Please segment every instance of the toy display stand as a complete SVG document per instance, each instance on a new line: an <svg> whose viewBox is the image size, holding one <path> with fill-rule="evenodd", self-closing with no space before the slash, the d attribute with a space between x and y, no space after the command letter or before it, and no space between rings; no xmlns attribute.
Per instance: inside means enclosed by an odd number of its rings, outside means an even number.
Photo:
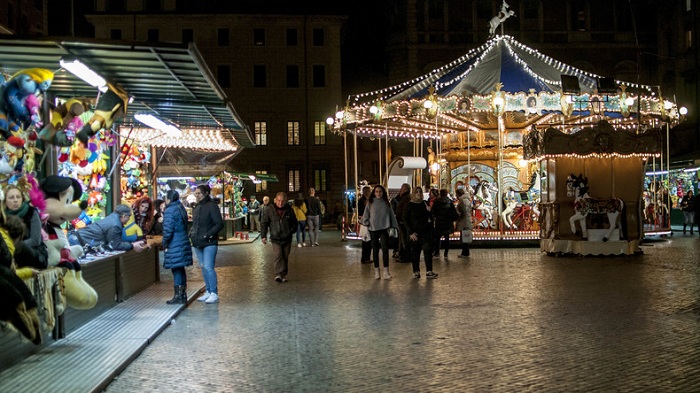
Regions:
<svg viewBox="0 0 700 393"><path fill-rule="evenodd" d="M573 134L566 134L556 129L534 130L525 138L525 158L538 161L542 171L547 174L544 182L540 207L540 249L550 255L572 254L583 255L631 255L641 253L639 245L643 236L642 197L645 160L660 154L662 135L660 130L656 129L637 134L613 128L609 123L602 121L593 127L584 128ZM567 188L567 177L572 174L585 176L588 182L588 192L592 198L603 200L620 200L625 206L614 223L608 222L605 214L590 213L586 215L587 237L583 237L579 223L572 232L570 218L576 214L574 203L576 199L573 190ZM614 229L608 239L604 239L612 224Z"/></svg>

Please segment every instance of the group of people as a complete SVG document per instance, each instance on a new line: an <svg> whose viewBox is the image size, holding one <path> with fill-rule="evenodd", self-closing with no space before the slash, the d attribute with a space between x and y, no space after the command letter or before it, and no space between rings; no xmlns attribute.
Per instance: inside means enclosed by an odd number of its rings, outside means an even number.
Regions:
<svg viewBox="0 0 700 393"><path fill-rule="evenodd" d="M263 244L267 244L269 239L273 247L273 256L276 282L287 282L288 268L288 260L292 245L292 240L295 233L297 247L307 247L306 232L308 226L309 241L308 246L319 246L318 239L323 210L323 206L320 200L315 194L315 189L310 187L307 198L301 193L297 193L291 205L288 201L286 193L282 192L277 193L271 207L264 203L260 210L261 240Z"/></svg>
<svg viewBox="0 0 700 393"><path fill-rule="evenodd" d="M695 197L692 189L687 191L680 201L679 206L683 213L684 217L683 230L683 234L686 234L686 227L689 226L691 235L694 235L694 225L698 225L698 233L700 236L700 194Z"/></svg>
<svg viewBox="0 0 700 393"><path fill-rule="evenodd" d="M457 205L452 201L447 190L430 190L428 201L424 199L422 187L416 187L412 190L410 184L403 184L397 196L389 201L386 189L380 185L363 187L362 196L358 201L358 211L359 223L366 228L369 234L369 241L362 242L361 263L374 263L375 279L392 279L389 270L389 238L397 238L395 257L401 262L412 262L414 278L421 278L420 263L420 256L423 255L426 271L425 276L430 279L437 278L438 274L433 271L432 257L438 256L441 245L444 250L444 257L448 258L449 236L456 230L472 230L471 215L471 196L461 188L457 190ZM462 241L462 251L459 257L469 257L469 243ZM381 249L383 272L379 265L379 253Z"/></svg>

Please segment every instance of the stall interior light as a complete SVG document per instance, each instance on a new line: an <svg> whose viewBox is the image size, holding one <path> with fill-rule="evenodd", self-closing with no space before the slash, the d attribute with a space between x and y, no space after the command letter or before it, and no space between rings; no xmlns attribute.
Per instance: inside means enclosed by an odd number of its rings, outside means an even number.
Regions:
<svg viewBox="0 0 700 393"><path fill-rule="evenodd" d="M92 86L97 87L102 92L106 92L108 88L106 80L101 76L83 63L76 59L70 60L60 59L59 63L63 69L65 69Z"/></svg>
<svg viewBox="0 0 700 393"><path fill-rule="evenodd" d="M179 137L182 132L179 128L172 125L166 123L154 116L150 114L144 114L143 113L134 115L135 119L151 128L162 131L167 135L173 137Z"/></svg>

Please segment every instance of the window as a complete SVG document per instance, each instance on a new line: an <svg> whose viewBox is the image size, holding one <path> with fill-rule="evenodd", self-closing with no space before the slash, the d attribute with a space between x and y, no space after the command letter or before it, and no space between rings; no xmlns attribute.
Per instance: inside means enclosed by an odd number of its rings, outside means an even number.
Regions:
<svg viewBox="0 0 700 393"><path fill-rule="evenodd" d="M286 45L289 46L297 46L298 44L298 33L297 29L287 29L286 36Z"/></svg>
<svg viewBox="0 0 700 393"><path fill-rule="evenodd" d="M264 46L265 44L265 29L257 28L253 30L253 44L256 46Z"/></svg>
<svg viewBox="0 0 700 393"><path fill-rule="evenodd" d="M325 87L325 66L323 65L314 65L313 68L313 87Z"/></svg>
<svg viewBox="0 0 700 393"><path fill-rule="evenodd" d="M147 32L147 41L150 42L158 42L159 40L159 30L157 29L148 29Z"/></svg>
<svg viewBox="0 0 700 393"><path fill-rule="evenodd" d="M324 44L324 29L320 28L314 28L313 31L313 46L323 46Z"/></svg>
<svg viewBox="0 0 700 393"><path fill-rule="evenodd" d="M221 88L231 88L231 80L230 65L217 65L217 80Z"/></svg>
<svg viewBox="0 0 700 393"><path fill-rule="evenodd" d="M299 88L299 66L295 65L286 65L286 86L289 88Z"/></svg>
<svg viewBox="0 0 700 393"><path fill-rule="evenodd" d="M320 191L327 191L327 171L324 169L316 169L318 170L314 170L314 187L317 192Z"/></svg>
<svg viewBox="0 0 700 393"><path fill-rule="evenodd" d="M255 188L257 193L261 192L266 191L268 190L267 181L263 180L261 181L255 185ZM257 176L258 175L266 175L269 173L265 170L260 170L255 172ZM260 201L262 204L262 199Z"/></svg>
<svg viewBox="0 0 700 393"><path fill-rule="evenodd" d="M294 192L300 190L301 187L300 182L300 170L298 169L292 169L288 170L288 191L290 192Z"/></svg>
<svg viewBox="0 0 700 393"><path fill-rule="evenodd" d="M262 88L267 87L266 78L266 66L264 65L254 65L254 71L253 69L254 82L253 80L254 87Z"/></svg>
<svg viewBox="0 0 700 393"><path fill-rule="evenodd" d="M255 141L256 145L267 145L267 123L265 122L254 122Z"/></svg>
<svg viewBox="0 0 700 393"><path fill-rule="evenodd" d="M325 145L326 143L326 123L323 121L318 121L314 122L314 144L317 145Z"/></svg>
<svg viewBox="0 0 700 393"><path fill-rule="evenodd" d="M193 29L182 29L182 43L190 43L194 41L194 34Z"/></svg>
<svg viewBox="0 0 700 393"><path fill-rule="evenodd" d="M291 121L287 123L288 133L288 140L287 144L290 145L300 145L300 138L299 129L300 125L298 121Z"/></svg>
<svg viewBox="0 0 700 393"><path fill-rule="evenodd" d="M120 29L111 29L110 34L110 38L114 40L121 40L122 38L122 30Z"/></svg>
<svg viewBox="0 0 700 393"><path fill-rule="evenodd" d="M221 46L229 46L230 44L230 38L229 29L227 28L219 28L218 31L218 45Z"/></svg>

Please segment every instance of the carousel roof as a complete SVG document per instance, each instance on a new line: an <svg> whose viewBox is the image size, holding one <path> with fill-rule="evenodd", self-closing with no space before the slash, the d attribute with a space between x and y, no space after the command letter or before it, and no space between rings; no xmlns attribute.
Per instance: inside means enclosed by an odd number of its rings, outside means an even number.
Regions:
<svg viewBox="0 0 700 393"><path fill-rule="evenodd" d="M426 74L400 84L369 92L350 96L345 110L337 114L333 127L337 131L347 130L362 136L370 136L438 138L442 135L467 131L497 130L500 118L504 128L510 130L525 130L534 125L573 124L572 128L580 129L583 125L596 123L604 118L613 121L617 127L639 125L638 113L650 123L677 120L678 116L675 105L658 97L653 87L617 80L604 91L598 91L600 82L611 80L573 67L544 55L507 35L496 35L484 44L449 63ZM568 78L578 80L578 92L574 93L562 88L562 80Z"/></svg>

